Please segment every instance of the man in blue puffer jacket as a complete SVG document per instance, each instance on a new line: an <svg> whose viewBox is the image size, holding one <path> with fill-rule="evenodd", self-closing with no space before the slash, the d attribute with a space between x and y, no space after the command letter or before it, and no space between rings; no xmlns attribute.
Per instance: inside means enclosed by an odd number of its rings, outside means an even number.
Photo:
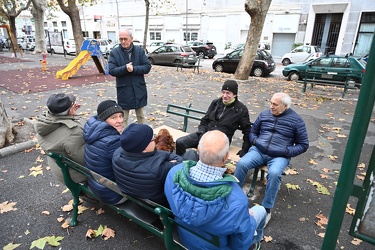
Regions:
<svg viewBox="0 0 375 250"><path fill-rule="evenodd" d="M284 170L289 164L291 158L306 152L309 146L308 136L305 124L301 117L295 111L290 108L291 102L291 97L285 93L275 93L271 99L270 105L270 109L262 112L255 121L250 132L250 141L253 145L248 152L238 161L234 175L240 180L239 184L242 188L249 170L266 164L268 168L267 182L265 194L262 204L268 211L266 225L271 217L270 209L274 207L275 200L281 183L281 177Z"/></svg>
<svg viewBox="0 0 375 250"><path fill-rule="evenodd" d="M84 158L86 167L103 176L115 182L115 178L112 167L112 155L115 150L120 147L120 134L123 128L123 112L121 107L113 100L107 100L99 103L97 110L97 115L90 118L84 126L84 139L86 143L85 145ZM88 180L89 187L93 192L102 202L110 204L118 204L124 202L125 198L121 195L92 180Z"/></svg>
<svg viewBox="0 0 375 250"><path fill-rule="evenodd" d="M229 156L229 139L224 133L218 130L212 130L204 134L198 144L198 151L200 158L199 162L191 161L186 161L172 168L169 172L165 182L165 193L175 218L185 228L179 227L179 235L183 244L188 250L201 249L234 249L238 250L259 249L260 245L259 243L263 236L263 230L266 217L266 210L261 206L254 206L248 209L248 199L237 183L237 179L231 175L225 173L226 169L224 165ZM186 228L210 239L210 233L219 237L220 246L218 247L206 241L184 229Z"/></svg>

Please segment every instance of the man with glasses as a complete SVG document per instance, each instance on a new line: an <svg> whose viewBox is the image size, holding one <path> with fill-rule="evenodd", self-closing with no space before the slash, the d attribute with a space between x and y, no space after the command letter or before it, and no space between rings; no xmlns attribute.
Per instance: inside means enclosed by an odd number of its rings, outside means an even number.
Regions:
<svg viewBox="0 0 375 250"><path fill-rule="evenodd" d="M58 153L70 158L74 161L82 165L84 164L84 148L85 142L83 136L83 127L76 117L76 113L81 105L76 102L76 97L70 94L59 93L57 94L52 94L47 101L47 105L48 111L41 115L36 117L36 121L34 127L37 134L37 139L38 143L45 152L53 152ZM48 157L47 160L53 174L61 183L64 183L63 176L61 169L52 158ZM86 180L86 177L71 169L69 169L73 182L82 182Z"/></svg>
<svg viewBox="0 0 375 250"><path fill-rule="evenodd" d="M128 30L121 30L119 33L120 46L113 49L110 54L109 65L109 74L117 78L116 79L117 101L124 111L124 128L127 128L130 109L135 109L138 124L145 124L144 108L147 104L147 89L144 75L149 73L151 69L151 65L143 49L139 46L134 45L132 33Z"/></svg>
<svg viewBox="0 0 375 250"><path fill-rule="evenodd" d="M242 149L237 154L241 157L247 152L250 147L249 134L251 126L248 109L243 103L238 100L238 85L236 81L232 80L226 80L223 85L221 90L222 96L219 98L212 101L206 113L202 119L198 127L198 131L177 139L176 144L176 153L179 155L183 155L188 148L196 148L202 135L211 130L218 130L227 135L230 143L234 134L237 129L241 130L243 134L243 140Z"/></svg>
<svg viewBox="0 0 375 250"><path fill-rule="evenodd" d="M307 151L309 145L308 136L305 124L303 120L295 111L290 108L291 104L291 98L287 93L280 92L273 95L270 102L270 109L262 112L258 117L252 126L250 134L250 141L253 145L248 152L238 161L234 174L239 181L239 185L242 187L245 181L248 171L252 169L263 165L267 165L268 170L265 194L262 205L267 210L267 216L266 225L271 217L271 209L273 208L281 182L282 173L289 164L290 159Z"/></svg>

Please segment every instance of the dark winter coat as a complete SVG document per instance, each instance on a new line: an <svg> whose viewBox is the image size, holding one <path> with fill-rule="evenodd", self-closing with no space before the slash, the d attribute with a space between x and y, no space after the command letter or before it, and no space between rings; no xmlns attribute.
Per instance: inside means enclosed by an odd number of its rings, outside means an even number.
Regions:
<svg viewBox="0 0 375 250"><path fill-rule="evenodd" d="M248 109L244 104L237 99L231 104L227 107L223 102L221 97L212 101L205 115L201 120L200 124L198 127L198 133L204 133L208 131L215 130L219 130L227 135L231 143L234 134L237 129L242 130L243 136L243 143L242 148L246 153L250 147L249 134L251 126Z"/></svg>
<svg viewBox="0 0 375 250"><path fill-rule="evenodd" d="M122 148L118 148L114 153L112 162L117 184L121 191L137 198L148 199L163 205L168 205L167 201L164 195L164 182L169 170L175 165L180 163L184 160L182 157L175 154L159 150L154 150L153 152L141 153L131 153L124 151Z"/></svg>
<svg viewBox="0 0 375 250"><path fill-rule="evenodd" d="M120 45L111 51L109 62L109 73L116 78L117 95L118 103L122 108L124 110L137 109L147 105L147 89L144 74L148 74L151 69L151 65L143 49L138 46L134 46L131 55L131 60L130 60L127 52ZM130 61L133 65L133 72L128 72L126 66Z"/></svg>
<svg viewBox="0 0 375 250"><path fill-rule="evenodd" d="M289 108L277 117L273 115L270 110L263 111L258 117L252 126L250 134L250 141L256 146L259 151L272 157L281 157L290 158L306 152L309 146L308 136L305 124L301 117L293 110Z"/></svg>
<svg viewBox="0 0 375 250"><path fill-rule="evenodd" d="M115 181L112 165L112 157L115 150L120 147L120 133L115 128L104 121L98 120L96 116L92 116L86 123L84 126L84 131L85 149L84 154L85 166L91 170L113 181ZM90 188L104 203L115 204L121 200L123 196L120 195L107 188L95 181L89 179L88 184Z"/></svg>

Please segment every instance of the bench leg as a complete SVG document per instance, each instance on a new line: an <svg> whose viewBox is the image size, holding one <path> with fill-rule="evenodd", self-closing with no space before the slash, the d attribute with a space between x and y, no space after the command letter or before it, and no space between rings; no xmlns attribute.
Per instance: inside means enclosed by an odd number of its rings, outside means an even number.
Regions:
<svg viewBox="0 0 375 250"><path fill-rule="evenodd" d="M73 205L72 203L73 208L72 212L72 216L71 220L69 224L71 226L76 226L78 223L78 214L79 198L80 190L76 189L75 190L71 190L73 197Z"/></svg>
<svg viewBox="0 0 375 250"><path fill-rule="evenodd" d="M251 186L248 193L247 192L247 196L251 198L252 197L254 196L254 192L257 179L259 170L259 168L255 168L254 170L253 177L252 181Z"/></svg>

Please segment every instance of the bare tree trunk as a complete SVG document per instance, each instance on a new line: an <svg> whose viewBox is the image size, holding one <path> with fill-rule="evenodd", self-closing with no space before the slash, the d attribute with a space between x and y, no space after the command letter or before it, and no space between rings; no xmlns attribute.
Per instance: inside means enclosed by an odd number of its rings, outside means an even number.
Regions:
<svg viewBox="0 0 375 250"><path fill-rule="evenodd" d="M148 31L149 15L150 7L150 2L149 0L145 0L146 11L145 22L145 27L143 43L143 48L146 52L147 35Z"/></svg>
<svg viewBox="0 0 375 250"><path fill-rule="evenodd" d="M79 10L76 4L76 0L70 0L66 1L62 0L57 0L58 3L62 11L68 15L71 21L72 25L73 32L75 43L76 41L76 48L77 56L80 52L83 41L83 36L80 18L79 11ZM65 5L67 2L67 6Z"/></svg>
<svg viewBox="0 0 375 250"><path fill-rule="evenodd" d="M15 138L15 136L13 133L13 126L7 115L6 111L3 104L1 100L0 101L0 144L0 148L2 148L4 147L6 143L13 143Z"/></svg>
<svg viewBox="0 0 375 250"><path fill-rule="evenodd" d="M32 13L34 19L35 29L35 45L34 54L44 52L46 53L46 46L44 28L44 16L45 8L47 4L46 0L31 0L33 4Z"/></svg>
<svg viewBox="0 0 375 250"><path fill-rule="evenodd" d="M247 80L249 77L258 47L262 32L265 19L270 5L272 0L245 0L245 11L250 15L251 19L250 23L250 27L246 41L244 52L234 75L235 79L242 80Z"/></svg>

